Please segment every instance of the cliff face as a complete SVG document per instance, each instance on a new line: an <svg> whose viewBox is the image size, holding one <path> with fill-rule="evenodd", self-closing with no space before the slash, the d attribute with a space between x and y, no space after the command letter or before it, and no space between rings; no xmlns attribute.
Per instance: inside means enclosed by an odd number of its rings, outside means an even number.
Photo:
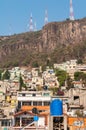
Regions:
<svg viewBox="0 0 86 130"><path fill-rule="evenodd" d="M47 47L48 49L50 48L51 50L55 48L57 44L74 44L79 43L85 40L86 40L86 19L81 19L83 20L69 21L62 22L56 23L57 22L51 23L49 24L44 27L42 31L42 38L44 47Z"/></svg>
<svg viewBox="0 0 86 130"><path fill-rule="evenodd" d="M42 30L35 32L29 32L16 35L3 37L0 37L0 62L2 62L8 60L8 57L12 59L12 55L16 60L16 57L19 57L18 61L19 59L20 61L20 57L27 57L28 54L29 56L33 54L34 56L37 53L49 53L53 52L56 47L62 45L73 45L81 43L85 41L86 41L86 18L84 18L84 19L72 21L56 22L50 23L46 25L42 28Z"/></svg>

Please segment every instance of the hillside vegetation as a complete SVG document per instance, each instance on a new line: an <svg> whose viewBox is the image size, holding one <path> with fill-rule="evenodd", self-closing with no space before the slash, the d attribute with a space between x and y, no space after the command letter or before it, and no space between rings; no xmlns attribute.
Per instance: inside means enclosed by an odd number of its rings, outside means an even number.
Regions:
<svg viewBox="0 0 86 130"><path fill-rule="evenodd" d="M84 19L72 21L56 22L50 23L46 25L42 28L42 30L34 32L28 32L20 34L16 34L11 36L4 36L0 37L0 67L3 68L3 67L6 68L16 66L20 66L24 65L25 66L29 66L36 67L41 65L43 66L47 65L52 66L53 63L60 63L66 61L70 59L75 59L82 60L84 63L86 60L86 18L84 18Z"/></svg>

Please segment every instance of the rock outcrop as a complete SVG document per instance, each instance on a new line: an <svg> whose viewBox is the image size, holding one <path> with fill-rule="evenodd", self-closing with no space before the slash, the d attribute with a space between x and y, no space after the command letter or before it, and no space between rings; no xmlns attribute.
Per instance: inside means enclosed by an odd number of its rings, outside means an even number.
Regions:
<svg viewBox="0 0 86 130"><path fill-rule="evenodd" d="M57 44L76 44L81 42L85 40L86 40L86 19L81 19L83 20L69 21L61 22L57 23L59 22L50 23L44 27L43 26L42 33L42 38L44 47L48 47L47 48L52 50L53 49L55 48Z"/></svg>
<svg viewBox="0 0 86 130"><path fill-rule="evenodd" d="M17 55L19 56L21 50L21 55L25 55L27 58L27 55L33 54L34 56L37 53L48 53L48 54L54 51L57 46L64 45L73 45L81 43L85 41L86 41L86 18L84 18L84 19L72 21L68 20L63 22L55 22L49 23L42 28L42 30L35 32L28 32L20 34L16 34L11 36L4 36L0 37L0 62L6 61L6 58L11 57L12 60L12 54L15 57ZM23 54L22 52L23 49Z"/></svg>

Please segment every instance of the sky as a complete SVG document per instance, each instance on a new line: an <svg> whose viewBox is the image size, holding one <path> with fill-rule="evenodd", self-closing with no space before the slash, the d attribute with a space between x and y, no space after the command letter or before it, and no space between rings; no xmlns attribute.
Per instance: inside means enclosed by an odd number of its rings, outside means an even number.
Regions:
<svg viewBox="0 0 86 130"><path fill-rule="evenodd" d="M54 21L58 22L59 21L63 21L67 19L65 18L69 18L69 8L70 8L69 4L70 0L0 0L0 36L7 35L19 34L20 33L29 31L28 24L29 26L30 16L32 12L33 22L34 23L36 23L36 27L38 31L39 30L44 26L45 10L47 10L48 14L48 22L52 22ZM73 0L73 5L74 15L75 19L80 19L86 17L86 0Z"/></svg>

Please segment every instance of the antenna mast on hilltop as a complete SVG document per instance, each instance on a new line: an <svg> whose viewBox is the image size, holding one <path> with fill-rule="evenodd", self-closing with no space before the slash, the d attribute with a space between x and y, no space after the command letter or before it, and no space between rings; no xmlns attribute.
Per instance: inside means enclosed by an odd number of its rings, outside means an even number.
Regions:
<svg viewBox="0 0 86 130"><path fill-rule="evenodd" d="M45 26L48 22L48 14L47 10L45 10L45 15L44 24Z"/></svg>
<svg viewBox="0 0 86 130"><path fill-rule="evenodd" d="M70 0L70 20L74 20L74 14L73 7L72 0Z"/></svg>
<svg viewBox="0 0 86 130"><path fill-rule="evenodd" d="M32 13L30 17L29 27L29 31L34 31L33 28L34 30L33 25Z"/></svg>
<svg viewBox="0 0 86 130"><path fill-rule="evenodd" d="M10 23L9 26L9 36L12 35L12 27Z"/></svg>
<svg viewBox="0 0 86 130"><path fill-rule="evenodd" d="M34 31L37 31L36 22L34 24Z"/></svg>

